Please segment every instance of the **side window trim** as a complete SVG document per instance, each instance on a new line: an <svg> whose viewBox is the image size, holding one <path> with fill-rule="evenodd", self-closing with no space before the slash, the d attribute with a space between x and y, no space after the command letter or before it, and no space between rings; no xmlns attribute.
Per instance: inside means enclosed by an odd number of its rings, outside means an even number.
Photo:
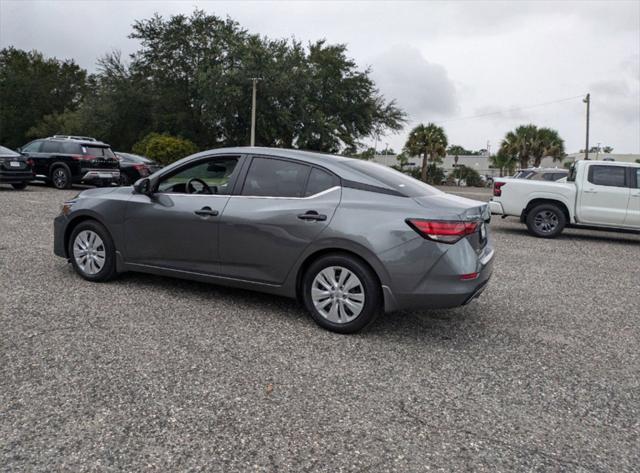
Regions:
<svg viewBox="0 0 640 473"><path fill-rule="evenodd" d="M190 161L175 169L167 173L160 175L153 185L153 193L158 194L176 196L197 196L201 197L205 196L220 197L230 197L233 193L235 191L238 180L243 170L246 155L240 154L221 154L219 155L213 155L205 156L196 160ZM238 163L236 167L240 172L230 178L229 185L230 183L231 192L224 194L194 194L174 192L162 192L158 190L160 184L163 180L179 173L184 170L210 160L225 157L238 157Z"/></svg>

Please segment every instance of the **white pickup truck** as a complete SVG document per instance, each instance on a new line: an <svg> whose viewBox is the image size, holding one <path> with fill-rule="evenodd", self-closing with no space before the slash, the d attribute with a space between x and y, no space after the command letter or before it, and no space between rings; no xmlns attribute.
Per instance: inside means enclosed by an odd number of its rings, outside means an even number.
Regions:
<svg viewBox="0 0 640 473"><path fill-rule="evenodd" d="M520 217L521 222L526 223L529 232L538 237L553 238L560 234L566 225L596 227L604 229L624 229L640 231L640 164L619 162L583 160L574 163L565 182L553 182L508 178L496 178L494 182L493 196L490 202L490 208L493 214Z"/></svg>

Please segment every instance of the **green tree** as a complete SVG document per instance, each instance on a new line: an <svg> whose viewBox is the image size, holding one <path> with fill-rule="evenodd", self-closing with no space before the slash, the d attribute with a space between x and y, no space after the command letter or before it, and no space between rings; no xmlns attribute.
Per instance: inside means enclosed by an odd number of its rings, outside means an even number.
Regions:
<svg viewBox="0 0 640 473"><path fill-rule="evenodd" d="M420 177L422 181L426 182L427 178L429 161L430 160L435 164L439 163L446 154L447 142L447 137L443 128L429 122L427 125L421 124L412 129L405 144L405 152L414 156L421 156L423 159Z"/></svg>
<svg viewBox="0 0 640 473"><path fill-rule="evenodd" d="M189 155L196 153L198 149L194 143L188 140L166 134L151 133L133 146L133 152L157 161L163 164L170 164Z"/></svg>
<svg viewBox="0 0 640 473"><path fill-rule="evenodd" d="M514 170L518 163L517 157L508 153L502 149L500 149L497 154L490 156L489 159L491 166L500 170L500 177L504 177L505 171L509 174L513 173Z"/></svg>
<svg viewBox="0 0 640 473"><path fill-rule="evenodd" d="M87 73L72 61L61 61L55 58L45 59L42 54L34 51L28 52L10 47L0 50L0 143L13 148L23 145L28 140L27 131L46 115L76 109L88 90Z"/></svg>
<svg viewBox="0 0 640 473"><path fill-rule="evenodd" d="M539 128L532 124L518 126L514 131L508 132L502 142L500 148L500 152L510 156L515 156L518 160L521 168L527 168L532 160L534 166L539 166L543 157L548 156L552 157L556 161L561 161L565 155L564 146L564 142L556 130L548 128Z"/></svg>

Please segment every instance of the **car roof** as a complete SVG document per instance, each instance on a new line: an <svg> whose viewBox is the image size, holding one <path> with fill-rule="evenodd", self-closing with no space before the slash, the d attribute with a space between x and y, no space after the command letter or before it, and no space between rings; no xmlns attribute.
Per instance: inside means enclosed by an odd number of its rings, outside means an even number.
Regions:
<svg viewBox="0 0 640 473"><path fill-rule="evenodd" d="M51 137L43 138L41 140L45 140L61 142L72 142L81 144L87 146L110 147L110 145L106 143L99 141L94 138L81 136L59 135L55 135Z"/></svg>
<svg viewBox="0 0 640 473"><path fill-rule="evenodd" d="M282 148L256 147L230 147L228 148L220 148L203 151L180 160L164 168L164 172L168 172L190 160L219 155L243 155L262 156L276 158L294 159L307 164L320 166L338 175L343 179L374 185L381 187L389 187L349 164L355 161L364 161L359 159L317 152ZM383 166L370 161L373 166Z"/></svg>
<svg viewBox="0 0 640 473"><path fill-rule="evenodd" d="M640 163L636 163L623 161L616 161L594 160L578 160L580 161L576 161L576 163L581 162L589 163L590 164L609 165L614 165L636 167L640 167Z"/></svg>

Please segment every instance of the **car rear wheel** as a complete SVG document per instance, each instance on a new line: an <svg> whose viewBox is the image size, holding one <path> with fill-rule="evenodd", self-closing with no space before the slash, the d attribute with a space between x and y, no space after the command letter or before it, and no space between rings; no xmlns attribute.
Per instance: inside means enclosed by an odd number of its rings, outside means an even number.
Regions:
<svg viewBox="0 0 640 473"><path fill-rule="evenodd" d="M70 173L66 167L62 166L59 166L54 168L51 175L51 179L53 184L55 188L60 189L69 189L72 185Z"/></svg>
<svg viewBox="0 0 640 473"><path fill-rule="evenodd" d="M107 230L100 223L93 221L87 221L79 224L73 231L69 240L68 253L74 269L79 275L88 280L96 282L100 282L109 280L116 274L115 265L115 248L112 240Z"/></svg>
<svg viewBox="0 0 640 473"><path fill-rule="evenodd" d="M304 276L303 283L303 300L307 309L316 323L326 329L340 333L353 333L360 330L375 320L381 309L381 294L380 285L374 273L368 266L357 259L348 255L333 254L322 257L311 264Z"/></svg>
<svg viewBox="0 0 640 473"><path fill-rule="evenodd" d="M27 183L23 183L25 182L21 183L16 183L12 184L12 187L17 190L23 190L27 187Z"/></svg>
<svg viewBox="0 0 640 473"><path fill-rule="evenodd" d="M543 238L553 238L559 235L563 230L566 225L566 217L563 211L557 206L553 204L542 204L535 207L527 213L526 222L529 232L535 236Z"/></svg>

